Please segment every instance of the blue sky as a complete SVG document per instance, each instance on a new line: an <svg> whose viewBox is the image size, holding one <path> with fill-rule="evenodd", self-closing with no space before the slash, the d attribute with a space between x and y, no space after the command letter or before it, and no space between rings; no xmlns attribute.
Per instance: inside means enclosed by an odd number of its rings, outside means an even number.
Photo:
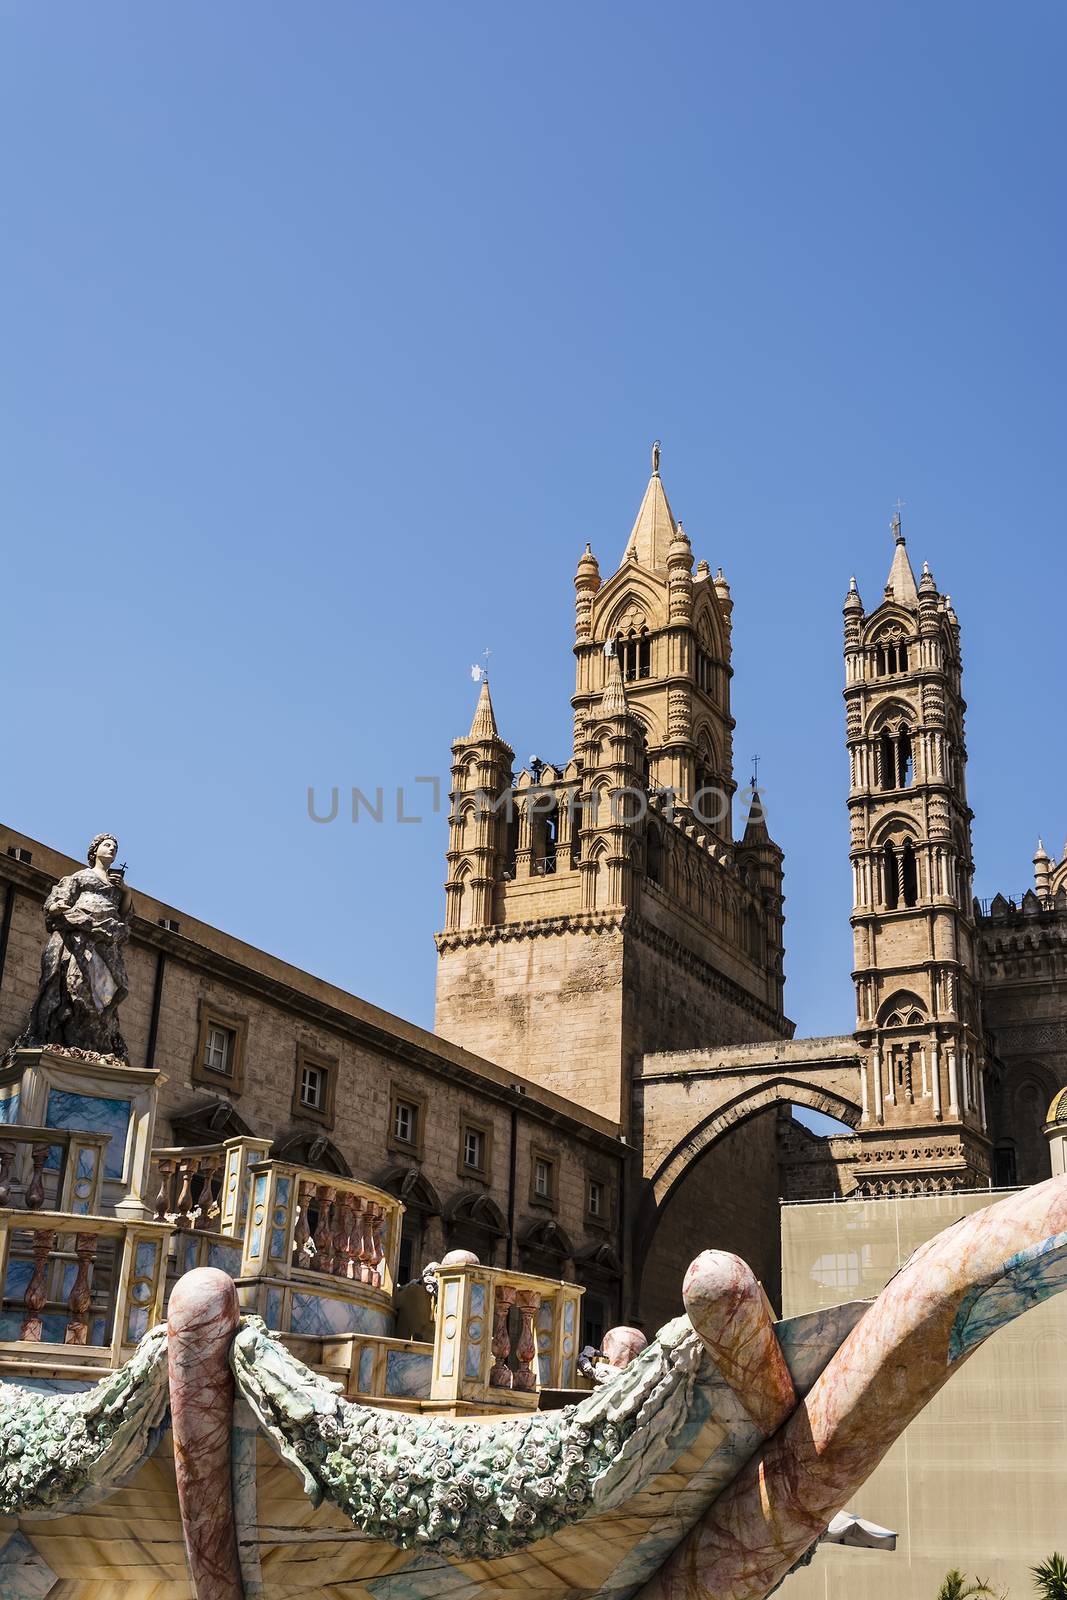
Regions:
<svg viewBox="0 0 1067 1600"><path fill-rule="evenodd" d="M432 1021L433 932L443 918L444 815L413 825L308 821L306 789L395 787L448 768L448 744L471 720L470 663L490 645L497 716L520 758L568 752L574 564L586 539L612 571L645 488L650 439L663 439L663 480L700 556L724 567L734 592L738 776L758 750L774 832L786 850L788 1008L803 1033L842 1031L852 1025L840 611L850 572L873 605L889 570L891 505L901 496L910 550L952 594L963 629L978 893L1024 889L1038 832L1059 852L1066 829L1063 702L1064 10L1055 4L470 5L41 5L0 4L4 232L0 466L4 537L5 820L75 855L98 828L116 828L135 884L417 1021Z"/></svg>

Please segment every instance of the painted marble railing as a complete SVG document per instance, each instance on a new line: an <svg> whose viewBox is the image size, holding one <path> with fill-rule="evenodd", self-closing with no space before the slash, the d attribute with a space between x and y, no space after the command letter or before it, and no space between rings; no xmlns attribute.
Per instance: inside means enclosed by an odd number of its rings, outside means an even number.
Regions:
<svg viewBox="0 0 1067 1600"><path fill-rule="evenodd" d="M393 1294L404 1206L393 1196L372 1186L272 1159L249 1165L250 1197L244 1226L238 1282L242 1309L258 1313L271 1329L300 1336L323 1336L352 1333L390 1336L394 1327Z"/></svg>
<svg viewBox="0 0 1067 1600"><path fill-rule="evenodd" d="M20 1364L41 1358L43 1346L76 1346L78 1365L109 1367L126 1362L138 1342L161 1317L168 1226L45 1210L9 1210L0 1211L0 1282L4 1283L0 1315L0 1359Z"/></svg>
<svg viewBox="0 0 1067 1600"><path fill-rule="evenodd" d="M460 1410L486 1406L532 1408L540 1388L567 1389L575 1386L580 1302L584 1289L576 1284L471 1263L437 1268L438 1283L432 1397L435 1401L452 1401Z"/></svg>
<svg viewBox="0 0 1067 1600"><path fill-rule="evenodd" d="M315 1341L302 1341L291 1335L286 1336L286 1345L311 1367L342 1384L344 1393L350 1398L391 1400L408 1404L430 1398L434 1348L432 1344L387 1336L354 1334L327 1336Z"/></svg>
<svg viewBox="0 0 1067 1600"><path fill-rule="evenodd" d="M242 1135L212 1145L161 1147L152 1149L149 1192L153 1195L156 1220L169 1221L180 1231L211 1232L237 1241L243 1236L251 1190L250 1167L269 1156L270 1141Z"/></svg>
<svg viewBox="0 0 1067 1600"><path fill-rule="evenodd" d="M30 1126L7 1125L0 1140L0 1209L19 1204L24 1210L40 1210L48 1203L54 1209L88 1215L100 1212L105 1153L109 1143L109 1134Z"/></svg>

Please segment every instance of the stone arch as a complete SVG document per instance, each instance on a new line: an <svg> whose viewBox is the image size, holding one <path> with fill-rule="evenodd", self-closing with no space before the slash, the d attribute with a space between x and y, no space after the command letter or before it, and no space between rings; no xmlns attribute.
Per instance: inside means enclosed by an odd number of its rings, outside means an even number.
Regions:
<svg viewBox="0 0 1067 1600"><path fill-rule="evenodd" d="M763 1110L779 1104L797 1104L822 1113L854 1128L859 1124L861 1107L830 1087L792 1078L776 1078L753 1088L747 1088L704 1118L663 1158L652 1177L650 1190L655 1210L661 1209L689 1167L736 1125Z"/></svg>
<svg viewBox="0 0 1067 1600"><path fill-rule="evenodd" d="M176 1145L197 1146L215 1144L234 1137L253 1136L253 1131L236 1110L230 1101L220 1097L206 1097L187 1104L174 1112L170 1118L173 1139Z"/></svg>
<svg viewBox="0 0 1067 1600"><path fill-rule="evenodd" d="M761 1278L773 1303L778 1296L780 1264L778 1196L777 1111L781 1106L794 1104L816 1110L854 1129L860 1120L861 1107L830 1083L786 1077L745 1083L680 1137L648 1179L634 1219L632 1265L635 1296L649 1325L681 1310L681 1285L688 1262L705 1246L737 1250ZM738 1238L729 1213L733 1198L746 1180L752 1184L752 1205L745 1201L744 1238ZM722 1161L707 1159L721 1143Z"/></svg>
<svg viewBox="0 0 1067 1600"><path fill-rule="evenodd" d="M272 1156L291 1163L347 1178L352 1176L351 1169L343 1154L324 1133L298 1129L287 1137L275 1140L272 1149Z"/></svg>
<svg viewBox="0 0 1067 1600"><path fill-rule="evenodd" d="M464 1248L473 1250L483 1265L494 1265L493 1257L499 1242L507 1238L509 1233L507 1222L502 1211L490 1197L479 1191L465 1190L454 1194L444 1206L444 1219L446 1227L446 1244L449 1249Z"/></svg>

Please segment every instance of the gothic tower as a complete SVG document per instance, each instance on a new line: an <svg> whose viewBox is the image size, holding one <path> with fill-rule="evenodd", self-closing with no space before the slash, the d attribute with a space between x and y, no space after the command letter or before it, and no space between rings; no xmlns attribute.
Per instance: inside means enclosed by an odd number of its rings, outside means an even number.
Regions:
<svg viewBox="0 0 1067 1600"><path fill-rule="evenodd" d="M617 572L604 583L589 545L577 567L572 753L559 763L535 763L512 778L512 752L499 736L486 683L468 737L454 742L445 930L440 934L435 1029L444 1036L629 1127L631 1074L644 1053L789 1036L793 1028L783 1015L782 854L767 832L757 800L740 843L732 837L731 594L724 578L702 561L694 568L690 540L671 512L660 476L657 445L652 474Z"/></svg>
<svg viewBox="0 0 1067 1600"><path fill-rule="evenodd" d="M844 605L847 735L851 764L849 803L854 890L853 931L858 1043L863 1057L860 1192L876 1193L966 1187L989 1181L986 1072L972 894L971 812L967 803L959 625L948 596L939 594L927 564L917 585L897 514L893 522L895 551L882 602L867 615L853 579Z"/></svg>

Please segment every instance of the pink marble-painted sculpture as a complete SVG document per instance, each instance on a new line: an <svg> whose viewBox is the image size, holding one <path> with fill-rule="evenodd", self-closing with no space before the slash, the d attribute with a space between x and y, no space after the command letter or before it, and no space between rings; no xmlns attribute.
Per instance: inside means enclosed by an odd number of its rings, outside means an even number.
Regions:
<svg viewBox="0 0 1067 1600"><path fill-rule="evenodd" d="M773 1314L761 1284L746 1263L736 1256L711 1249L698 1256L689 1266L683 1284L683 1301L691 1323L714 1358L720 1372L761 1432L768 1438L795 1409L797 1394L775 1331Z"/></svg>
<svg viewBox="0 0 1067 1600"><path fill-rule="evenodd" d="M856 1325L789 1419L738 1475L640 1593L640 1600L762 1600L803 1556L871 1473L904 1429L989 1333L1067 1284L1067 1181L1058 1177L970 1215L917 1250Z"/></svg>
<svg viewBox="0 0 1067 1600"><path fill-rule="evenodd" d="M645 1335L638 1329L626 1326L611 1328L603 1337L600 1349L604 1361L608 1367L617 1370L624 1370L637 1355L647 1348L648 1341Z"/></svg>
<svg viewBox="0 0 1067 1600"><path fill-rule="evenodd" d="M189 1566L197 1600L241 1600L243 1589L236 1534L231 1481L231 1430L235 1383L229 1362L230 1346L239 1321L238 1298L234 1281L222 1271L202 1267L182 1276L172 1292L168 1310L168 1366L176 1482Z"/></svg>

